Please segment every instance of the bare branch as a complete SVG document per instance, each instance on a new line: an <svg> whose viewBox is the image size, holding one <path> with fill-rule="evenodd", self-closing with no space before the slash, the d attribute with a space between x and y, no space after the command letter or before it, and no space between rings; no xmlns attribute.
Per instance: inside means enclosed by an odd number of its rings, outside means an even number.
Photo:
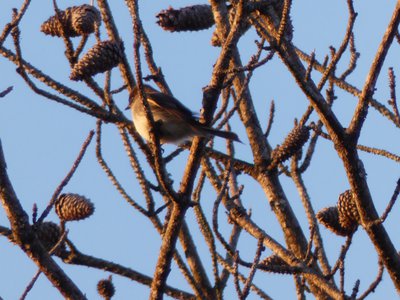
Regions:
<svg viewBox="0 0 400 300"><path fill-rule="evenodd" d="M37 223L41 223L46 218L53 206L58 196L59 196L63 189L68 183L74 174L83 158L90 143L94 135L94 131L90 131L89 135L88 136L84 142L78 155L74 163L73 164L71 169L56 189L51 198L48 205L41 215L37 221Z"/></svg>
<svg viewBox="0 0 400 300"><path fill-rule="evenodd" d="M389 81L390 95L390 99L388 102L392 107L394 114L398 123L400 123L400 116L398 108L396 93L396 88L395 75L393 69L394 68L389 68Z"/></svg>
<svg viewBox="0 0 400 300"><path fill-rule="evenodd" d="M243 288L242 292L241 299L246 299L250 291L250 289L255 273L257 269L257 266L260 260L261 255L264 249L263 242L264 241L260 240L258 242L257 249L252 266L248 277Z"/></svg>
<svg viewBox="0 0 400 300"><path fill-rule="evenodd" d="M20 202L15 193L8 176L6 169L6 165L2 147L0 141L0 197L1 201L11 225L15 242L19 245L22 250L27 254L60 292L64 297L74 299L87 299L80 290L54 261L43 247L39 241L35 238L35 234L28 221L28 216L21 206Z"/></svg>
<svg viewBox="0 0 400 300"><path fill-rule="evenodd" d="M68 264L79 265L85 266L111 272L130 279L144 285L151 286L153 278L131 269L116 263L84 254L80 252L75 248L69 253L64 256L63 261ZM195 296L191 294L175 288L166 285L163 292L167 295L176 299L187 299L194 300Z"/></svg>
<svg viewBox="0 0 400 300"><path fill-rule="evenodd" d="M361 128L366 118L368 110L368 100L373 96L375 89L376 82L380 73L381 69L398 28L400 21L400 4L398 1L389 24L376 54L360 96L358 104L352 120L348 128L348 133L352 136L357 140L360 134Z"/></svg>
<svg viewBox="0 0 400 300"><path fill-rule="evenodd" d="M97 121L96 135L96 156L99 163L102 168L107 175L110 180L117 190L124 198L128 203L141 213L146 216L150 213L147 211L128 195L115 176L107 164L102 155L101 146L101 121Z"/></svg>
<svg viewBox="0 0 400 300"><path fill-rule="evenodd" d="M276 40L277 40L277 44L280 45L282 37L284 36L287 25L288 19L291 17L289 16L292 2L292 0L284 0L283 8L282 10L282 14L278 31L278 34Z"/></svg>
<svg viewBox="0 0 400 300"><path fill-rule="evenodd" d="M32 279L25 289L21 297L20 296L20 300L24 300L33 287L40 275L42 273L40 269L39 269L33 277ZM60 237L58 241L52 248L49 252L49 255L52 255L58 251L60 247L64 242L67 236L68 232L69 231L64 231Z"/></svg>
<svg viewBox="0 0 400 300"><path fill-rule="evenodd" d="M340 267L345 258L350 247L352 242L352 239L353 235L349 235L351 236L348 236L344 245L342 246L340 254L337 261L332 269L330 276L331 277L335 274Z"/></svg>
<svg viewBox="0 0 400 300"><path fill-rule="evenodd" d="M252 284L251 286L251 290L252 290L259 296L263 299L268 300L272 300L272 298L266 294L266 293L256 286L257 285ZM228 271L229 273L233 275L234 274L234 270L232 266L223 259L222 256L218 255L218 259L221 264L223 265L224 269ZM237 275L238 275L239 280L243 282L243 284L246 280L246 279L242 274L238 273Z"/></svg>
<svg viewBox="0 0 400 300"><path fill-rule="evenodd" d="M31 1L29 0L25 0L22 5L18 12L14 10L12 19L11 23L7 23L4 28L2 33L0 36L0 46L2 46L2 45L9 34L14 27L18 26L21 20L29 6Z"/></svg>
<svg viewBox="0 0 400 300"><path fill-rule="evenodd" d="M379 220L382 224L385 221L392 209L399 195L400 191L400 178L397 182L396 186L390 201L384 212L380 218Z"/></svg>
<svg viewBox="0 0 400 300"><path fill-rule="evenodd" d="M362 300L366 298L370 293L374 292L377 286L381 283L383 275L384 268L384 264L380 261L378 262L379 270L378 268L378 273L375 279L370 285L366 291L358 298L358 300Z"/></svg>
<svg viewBox="0 0 400 300"><path fill-rule="evenodd" d="M354 33L351 33L350 40L350 49L349 47L350 53L350 60L348 68L346 69L340 77L341 80L345 80L347 76L349 76L355 69L357 65L357 61L360 56L360 53L356 51L356 49L354 39Z"/></svg>
<svg viewBox="0 0 400 300"><path fill-rule="evenodd" d="M13 86L9 86L11 87L6 88L4 91L0 92L0 98L3 98L4 97L13 90Z"/></svg>
<svg viewBox="0 0 400 300"><path fill-rule="evenodd" d="M275 104L274 100L272 100L270 106L268 121L266 131L265 129L265 134L264 134L267 139L269 135L272 128L273 120L274 120L275 108Z"/></svg>

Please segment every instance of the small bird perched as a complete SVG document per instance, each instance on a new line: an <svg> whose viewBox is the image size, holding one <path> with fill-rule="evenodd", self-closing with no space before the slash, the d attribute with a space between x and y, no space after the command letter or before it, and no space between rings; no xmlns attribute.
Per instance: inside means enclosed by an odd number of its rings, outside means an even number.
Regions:
<svg viewBox="0 0 400 300"><path fill-rule="evenodd" d="M158 91L148 85L143 86L145 95L154 119L155 125L155 130L157 131L161 144L170 143L179 144L190 139L195 136L207 137L214 136L218 136L227 139L240 142L239 138L235 133L231 132L214 129L200 123L195 116L193 112L186 107L174 97L168 95ZM145 111L139 95L139 88L135 86L127 109L130 108L134 125L139 134L146 140L150 141L150 129L146 117Z"/></svg>

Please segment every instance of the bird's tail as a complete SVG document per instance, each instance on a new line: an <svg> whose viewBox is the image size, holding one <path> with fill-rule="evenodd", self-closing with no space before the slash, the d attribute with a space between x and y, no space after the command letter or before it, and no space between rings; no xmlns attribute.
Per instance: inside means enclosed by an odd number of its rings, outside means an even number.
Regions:
<svg viewBox="0 0 400 300"><path fill-rule="evenodd" d="M224 138L230 140L242 143L239 138L237 134L233 132L226 131L214 129L213 128L203 127L203 128L208 134Z"/></svg>

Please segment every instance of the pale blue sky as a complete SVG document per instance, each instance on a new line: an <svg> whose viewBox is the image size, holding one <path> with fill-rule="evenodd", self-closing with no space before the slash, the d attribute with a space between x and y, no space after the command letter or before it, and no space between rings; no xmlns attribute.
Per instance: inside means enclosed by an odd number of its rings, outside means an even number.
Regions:
<svg viewBox="0 0 400 300"><path fill-rule="evenodd" d="M41 211L47 204L54 190L70 168L86 136L95 126L95 119L35 95L17 75L13 64L0 56L0 91L11 85L15 88L7 97L0 99L0 136L7 161L9 174L23 207L29 212L35 202ZM115 190L97 163L93 142L83 161L65 191L86 195L95 203L96 213L85 221L68 224L69 236L82 252L129 266L152 277L161 240L150 223L131 208ZM155 14L171 5L176 8L199 2L183 1L140 1L143 24L153 46L154 56L175 96L196 112L201 108L202 87L206 86L220 49L210 47L211 30L187 33L169 33L156 26ZM251 85L254 102L264 128L271 99L276 101L276 117L269 140L273 146L279 143L292 127L294 118L301 115L309 103L276 55L273 61L256 72ZM320 61L329 51L329 45L339 47L345 32L347 17L346 1L304 0L293 2L294 44L308 53L314 50ZM39 30L41 23L53 14L52 1L33 1L21 24L21 43L24 57L37 67L67 85L93 98L83 83L70 82L68 64L65 58L62 40L43 35ZM355 1L355 9L359 13L355 27L356 47L361 54L357 69L348 79L351 84L361 88L396 1L379 1ZM304 178L315 210L334 205L339 194L349 187L342 165L330 143L321 139L318 144L315 160ZM0 295L4 300L18 299L36 271L36 267L22 252L0 236ZM377 275L376 255L365 233L359 229L346 261L346 291L350 292L355 280L361 279L360 290L364 290ZM398 165L386 159L361 153L368 176L368 181L378 211L382 212L390 198L399 175ZM103 141L105 158L129 193L139 201L143 200L115 127L105 124ZM371 109L359 143L386 149L400 155L399 131L386 120ZM282 233L261 189L244 177L242 183L247 184L243 196L245 207L253 209L253 218L275 238L283 243ZM64 265L57 257L56 259L89 299L100 299L96 291L97 280L108 277L108 273L77 266ZM259 273L255 281L275 299L295 299L293 280L281 275ZM110 1L120 34L124 40L128 56L132 58L132 26L124 1ZM114 274L113 278L117 291L114 299L147 299L149 288ZM378 83L376 98L385 104L388 98L387 69L392 66L399 79L399 45L394 45L389 54ZM357 100L336 89L339 98L333 108L345 126L351 117ZM42 274L27 299L63 299ZM282 175L282 181L293 209L298 213L304 231L308 234L306 218L294 185ZM321 228L331 265L335 260L344 240ZM395 299L397 294L386 272L382 283L369 299ZM242 39L239 44L244 64L254 54L256 34L251 30ZM398 232L399 208L397 203L385 225L396 246L400 243ZM10 20L11 8L21 6L22 0L0 1L0 29ZM244 233L239 246L241 253L251 261L257 243ZM179 181L186 161L184 155L168 169ZM188 290L180 274L173 270L167 284ZM248 160L252 156L247 142L237 145L236 157ZM204 209L210 214L215 197L210 193L211 197L204 196ZM189 211L186 218L194 233L198 232L193 212ZM89 1L57 1L60 8L85 3ZM198 233L195 238L200 251L207 252L207 247ZM128 103L125 94L115 98L121 109ZM4 210L0 208L0 225L9 226ZM240 135L244 134L243 126L237 121L231 125ZM227 289L225 299L237 298L234 289ZM347 66L348 60L344 58L338 69L343 71ZM120 79L115 76L112 83L114 88L119 87ZM104 76L99 75L94 78L102 85ZM173 150L175 146L165 146L166 154ZM58 221L53 211L48 220ZM210 259L205 258L211 276ZM221 207L221 223L226 214ZM13 47L9 38L5 46ZM313 72L313 78L319 78L319 74ZM258 299L252 293L249 299ZM222 229L227 235L229 227Z"/></svg>

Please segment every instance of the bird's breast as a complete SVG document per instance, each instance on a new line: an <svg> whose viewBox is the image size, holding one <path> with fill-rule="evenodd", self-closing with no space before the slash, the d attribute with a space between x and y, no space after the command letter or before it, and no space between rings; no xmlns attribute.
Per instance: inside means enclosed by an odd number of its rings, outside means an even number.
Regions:
<svg viewBox="0 0 400 300"><path fill-rule="evenodd" d="M139 134L146 140L149 141L150 139L150 137L148 123L147 119L144 113L138 112L133 112L132 110L132 117L134 125Z"/></svg>

